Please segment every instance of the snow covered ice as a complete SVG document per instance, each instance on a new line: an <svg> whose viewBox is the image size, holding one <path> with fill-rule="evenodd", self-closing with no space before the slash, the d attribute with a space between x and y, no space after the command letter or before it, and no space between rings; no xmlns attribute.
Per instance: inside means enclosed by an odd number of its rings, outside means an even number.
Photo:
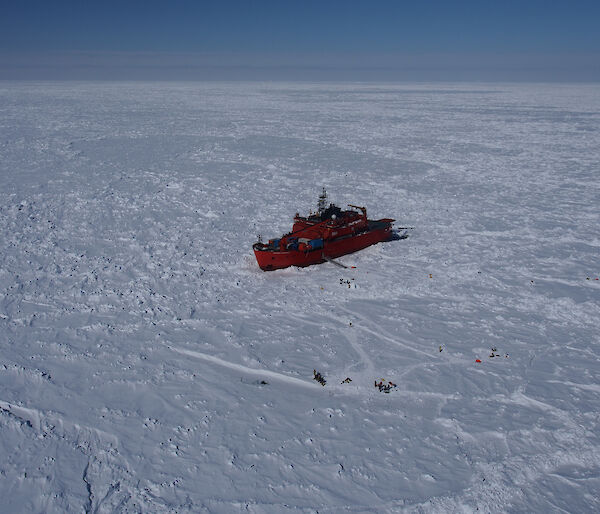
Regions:
<svg viewBox="0 0 600 514"><path fill-rule="evenodd" d="M600 202L600 89L594 85L149 83L2 83L0 96L0 511L15 512L408 512L598 512L600 508ZM264 273L258 268L250 247L258 234L275 238L291 228L293 214L314 209L323 185L336 203L366 205L370 218L396 217L398 226L414 226L407 239L380 244L339 259L352 270L329 264ZM382 380L397 385L386 394L373 385ZM313 380L313 369L324 376L325 387Z"/></svg>

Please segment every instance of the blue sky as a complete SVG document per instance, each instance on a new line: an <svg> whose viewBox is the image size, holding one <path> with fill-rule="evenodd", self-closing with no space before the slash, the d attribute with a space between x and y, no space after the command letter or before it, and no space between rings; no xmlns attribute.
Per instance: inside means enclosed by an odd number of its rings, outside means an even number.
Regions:
<svg viewBox="0 0 600 514"><path fill-rule="evenodd" d="M351 1L283 1L152 1L23 1L4 2L0 8L0 78L62 78L84 78L88 75L109 78L224 78L293 78L294 74L316 78L361 78L361 74L383 78L405 78L492 79L600 80L600 1L512 1Z"/></svg>

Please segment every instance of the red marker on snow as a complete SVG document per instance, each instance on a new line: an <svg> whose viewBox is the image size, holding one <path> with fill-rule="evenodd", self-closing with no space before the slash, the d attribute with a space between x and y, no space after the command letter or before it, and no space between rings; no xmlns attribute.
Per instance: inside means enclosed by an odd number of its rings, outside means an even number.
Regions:
<svg viewBox="0 0 600 514"><path fill-rule="evenodd" d="M481 363L481 360L480 359L476 359L475 363L476 362L477 363Z"/></svg>

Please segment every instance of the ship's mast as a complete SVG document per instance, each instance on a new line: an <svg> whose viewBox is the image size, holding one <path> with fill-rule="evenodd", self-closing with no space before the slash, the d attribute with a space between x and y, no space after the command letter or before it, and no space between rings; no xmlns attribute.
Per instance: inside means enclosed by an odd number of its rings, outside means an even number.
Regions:
<svg viewBox="0 0 600 514"><path fill-rule="evenodd" d="M325 187L323 187L323 189L322 193L319 197L318 206L318 215L322 214L322 212L326 210L327 206L327 195Z"/></svg>

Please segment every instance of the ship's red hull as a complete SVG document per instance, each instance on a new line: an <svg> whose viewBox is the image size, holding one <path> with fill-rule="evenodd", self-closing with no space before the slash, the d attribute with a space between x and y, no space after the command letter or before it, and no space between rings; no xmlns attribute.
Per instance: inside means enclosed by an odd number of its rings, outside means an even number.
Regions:
<svg viewBox="0 0 600 514"><path fill-rule="evenodd" d="M262 270L267 271L285 268L292 266L304 267L325 262L328 259L336 258L362 249L390 238L393 219L383 219L375 221L369 220L367 229L359 233L339 238L323 240L323 247L309 251L297 250L262 250L255 248L254 252L259 266Z"/></svg>

